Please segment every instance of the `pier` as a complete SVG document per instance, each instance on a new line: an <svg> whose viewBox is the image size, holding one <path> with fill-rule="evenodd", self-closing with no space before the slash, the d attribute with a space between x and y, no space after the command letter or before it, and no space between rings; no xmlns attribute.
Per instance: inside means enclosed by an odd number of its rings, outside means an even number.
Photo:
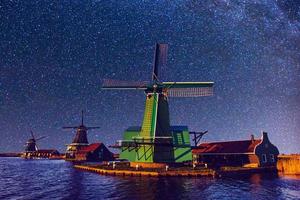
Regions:
<svg viewBox="0 0 300 200"><path fill-rule="evenodd" d="M161 169L143 169L137 170L133 168L122 168L118 169L106 168L98 166L94 166L90 165L91 166L83 165L74 165L75 168L78 169L97 173L102 175L123 176L135 176L139 177L143 176L152 177L197 177L208 176L213 177L217 176L217 174L215 170L209 169L194 169L196 170L180 168L170 169L168 171Z"/></svg>
<svg viewBox="0 0 300 200"><path fill-rule="evenodd" d="M153 169L146 168L140 169L130 168L132 167L114 169L106 166L96 165L74 165L74 168L81 170L97 173L102 175L121 176L135 176L140 177L144 176L151 177L213 177L215 178L219 177L234 176L245 175L249 175L257 173L272 173L276 174L277 172L276 167L257 167L253 168L237 167L226 167L218 169L218 170L206 168L194 169L188 167L172 168L167 169L169 170L159 168Z"/></svg>

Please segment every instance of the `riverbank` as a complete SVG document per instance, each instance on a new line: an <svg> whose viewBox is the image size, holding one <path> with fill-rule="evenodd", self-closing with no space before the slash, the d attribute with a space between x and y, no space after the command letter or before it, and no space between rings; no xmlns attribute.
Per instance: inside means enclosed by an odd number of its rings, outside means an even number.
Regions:
<svg viewBox="0 0 300 200"><path fill-rule="evenodd" d="M247 175L257 173L272 173L276 174L277 170L273 167L266 167L262 168L260 167L254 168L232 167L227 167L216 170L212 169L204 168L198 168L194 169L190 167L184 167L164 169L158 168L148 168L138 169L130 167L123 167L112 169L114 168L102 165L73 165L76 169L88 171L96 173L103 175L122 176L137 176L160 177L203 177L201 176L214 177L232 176L241 175Z"/></svg>
<svg viewBox="0 0 300 200"><path fill-rule="evenodd" d="M280 173L288 175L300 175L300 156L299 154L295 154L293 155L279 155L277 164L277 168Z"/></svg>
<svg viewBox="0 0 300 200"><path fill-rule="evenodd" d="M11 152L13 153L0 153L0 157L20 157L21 155L21 153L15 153Z"/></svg>
<svg viewBox="0 0 300 200"><path fill-rule="evenodd" d="M75 165L73 166L77 169L93 172L104 175L121 176L145 176L152 177L169 176L173 176L177 177L179 176L188 177L192 177L209 176L213 177L217 175L215 171L210 169L199 169L193 170L189 169L189 170L183 168L179 169L180 168L172 169L168 170L168 171L160 169L149 169L151 168L143 169L137 169L129 167L124 168L118 168L114 169L109 167L98 165Z"/></svg>
<svg viewBox="0 0 300 200"><path fill-rule="evenodd" d="M258 168L252 168L254 167L249 168L245 167L236 168L224 167L222 171L217 171L210 169L202 168L204 169L195 169L193 170L185 168L172 168L167 172L161 170L156 172L150 169L145 171L141 171L137 170L133 167L129 170L123 169L116 170L104 168L99 169L99 167L95 167L95 165L75 165L76 168L85 170L90 171L94 171L101 174L114 175L124 174L127 176L187 176L215 176L219 175L224 176L229 176L243 174L255 173L262 172L270 169ZM280 174L291 175L300 175L300 154L291 154L289 155L279 155L277 164L276 168ZM0 153L0 157L21 157L22 153L16 153L13 152L9 153ZM55 160L59 159L63 160L66 158L62 155L57 156L53 156L45 159ZM37 158L43 158L41 157L34 157Z"/></svg>

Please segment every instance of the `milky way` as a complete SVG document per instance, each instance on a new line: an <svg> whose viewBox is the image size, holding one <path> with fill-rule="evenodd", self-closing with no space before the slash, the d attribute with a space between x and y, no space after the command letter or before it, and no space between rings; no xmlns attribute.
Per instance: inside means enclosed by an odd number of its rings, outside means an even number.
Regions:
<svg viewBox="0 0 300 200"><path fill-rule="evenodd" d="M141 125L144 105L144 93L136 91L101 91L101 85L104 78L139 81L150 81L154 47L155 42L169 43L169 49L167 66L161 70L161 79L165 81L215 81L214 96L199 98L170 98L171 124L176 125L188 125L190 130L197 131L209 130L204 141L248 139L252 133L259 138L262 130L267 131L271 140L283 153L300 152L300 105L300 4L295 1L276 1L272 0L256 1L232 1L228 0L184 1L124 1L63 1L58 4L51 1L0 1L0 136L0 151L20 151L28 138L30 128L38 135L49 135L47 139L40 141L39 147L65 149L64 145L71 142L74 132L61 130L62 126L80 124L80 109L86 110L86 125L101 126L100 130L90 131L89 142L101 141L109 145L122 137L123 130L132 125Z"/></svg>

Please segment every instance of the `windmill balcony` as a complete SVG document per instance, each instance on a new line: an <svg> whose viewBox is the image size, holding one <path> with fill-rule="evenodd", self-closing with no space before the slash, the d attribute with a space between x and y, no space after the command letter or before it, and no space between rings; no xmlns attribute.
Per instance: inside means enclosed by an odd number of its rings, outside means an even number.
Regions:
<svg viewBox="0 0 300 200"><path fill-rule="evenodd" d="M168 146L173 145L173 141L172 137L133 137L132 140L117 140L115 145L113 146L116 147L120 148L123 147L137 147L143 145L166 145Z"/></svg>

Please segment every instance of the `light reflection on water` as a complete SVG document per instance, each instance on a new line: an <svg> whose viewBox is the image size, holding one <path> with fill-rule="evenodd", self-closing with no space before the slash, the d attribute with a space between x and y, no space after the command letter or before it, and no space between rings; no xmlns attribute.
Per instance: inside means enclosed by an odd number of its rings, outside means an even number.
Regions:
<svg viewBox="0 0 300 200"><path fill-rule="evenodd" d="M161 178L136 177L121 177L103 176L93 173L81 171L74 169L70 163L59 160L25 160L18 158L0 158L0 170L1 174L0 183L0 199L167 199L230 199L260 199L264 200L271 199L300 199L300 177L279 176L261 175L257 174L247 177L214 179L212 178Z"/></svg>

